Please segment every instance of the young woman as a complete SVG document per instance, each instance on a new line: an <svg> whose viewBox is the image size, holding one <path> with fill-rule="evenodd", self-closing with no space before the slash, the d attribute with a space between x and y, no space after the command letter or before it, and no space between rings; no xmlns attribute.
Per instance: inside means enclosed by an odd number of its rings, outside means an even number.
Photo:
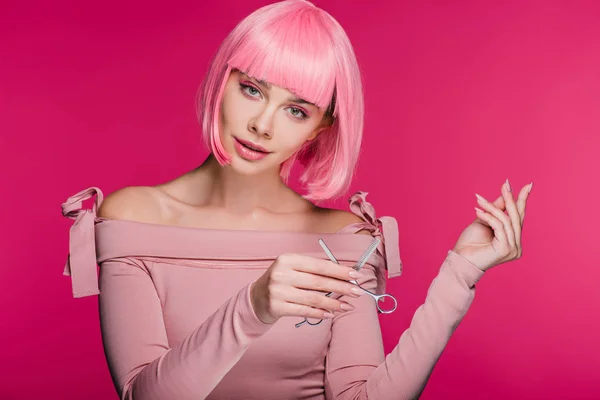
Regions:
<svg viewBox="0 0 600 400"><path fill-rule="evenodd" d="M481 201L476 220L464 230L453 249L448 252L422 306L392 352L385 357L375 302L350 281L355 279L365 289L383 293L386 277L398 276L401 271L397 226L394 217L378 217L363 191L350 196L350 212L319 207L313 201L341 196L348 189L360 150L363 122L363 100L360 75L353 49L343 29L328 13L303 0L290 0L262 7L240 22L220 46L200 91L199 112L206 146L212 151L200 167L159 186L122 188L105 199L95 186L76 194L63 203L63 214L76 220L71 231L70 255L64 272L72 277L74 297L99 294L102 335L107 360L117 391L122 399L405 399L418 397L445 345L472 303L476 283L488 268L521 257L521 231L530 184L522 189L515 203L507 180L495 202ZM290 169L297 160L306 166L302 179L309 191L303 196L286 186ZM351 268L376 236L383 241L359 273ZM322 237L340 263L330 261L318 244ZM320 325L295 327L304 317L324 319ZM82 209L82 201L97 194L92 210ZM96 275L96 262L100 265L99 287Z"/></svg>

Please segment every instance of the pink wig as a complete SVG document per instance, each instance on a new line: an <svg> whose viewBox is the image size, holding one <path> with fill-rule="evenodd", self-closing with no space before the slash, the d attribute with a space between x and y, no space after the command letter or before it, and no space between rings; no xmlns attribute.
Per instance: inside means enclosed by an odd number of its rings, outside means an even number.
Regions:
<svg viewBox="0 0 600 400"><path fill-rule="evenodd" d="M225 85L232 69L237 69L257 79L267 81L284 88L320 107L328 108L328 113L334 117L333 124L318 135L314 140L305 142L302 147L281 165L280 175L286 185L293 165L296 159L306 167L299 181L307 185L308 193L304 198L310 200L332 199L343 195L349 188L359 157L363 130L364 106L362 82L356 57L348 37L337 21L327 13L306 0L287 0L265 6L255 11L239 23L225 39L213 59L209 71L198 92L198 117L203 129L203 141L221 165L229 164L231 157L225 150L220 139L219 128L221 101Z"/></svg>

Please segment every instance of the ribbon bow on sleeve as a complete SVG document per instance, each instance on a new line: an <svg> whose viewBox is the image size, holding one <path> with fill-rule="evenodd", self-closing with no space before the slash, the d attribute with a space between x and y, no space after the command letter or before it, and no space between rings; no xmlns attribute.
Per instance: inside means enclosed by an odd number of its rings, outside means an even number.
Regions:
<svg viewBox="0 0 600 400"><path fill-rule="evenodd" d="M70 228L69 251L69 255L66 262L63 275L71 276L72 283L73 297L77 298L99 294L96 257L95 240L95 220L97 211L103 200L103 195L99 188L91 187L80 192L68 198L68 200L62 204L62 212L63 216L76 220ZM82 202L92 197L95 193L97 196L92 209L82 209Z"/></svg>
<svg viewBox="0 0 600 400"><path fill-rule="evenodd" d="M390 216L376 217L374 207L365 199L368 192L358 191L349 198L350 209L353 213L359 216L369 224L368 228L372 234L379 237L383 243L386 262L386 267L389 279L401 275L402 271L402 262L400 257L399 244L399 237L397 220ZM378 280L383 279L381 276Z"/></svg>

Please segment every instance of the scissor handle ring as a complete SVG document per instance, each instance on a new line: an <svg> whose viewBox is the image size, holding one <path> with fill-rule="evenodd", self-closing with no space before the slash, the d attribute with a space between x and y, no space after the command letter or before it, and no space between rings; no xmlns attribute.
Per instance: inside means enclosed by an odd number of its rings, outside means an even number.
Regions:
<svg viewBox="0 0 600 400"><path fill-rule="evenodd" d="M306 317L306 321L309 325L314 326L318 325L324 320L322 319L321 319L314 323L311 323L309 319L307 318Z"/></svg>
<svg viewBox="0 0 600 400"><path fill-rule="evenodd" d="M380 295L376 296L376 303L378 310L382 313L387 314L391 313L395 311L397 307L397 301L394 296L393 296L389 294L382 294L384 295ZM388 310L386 310L382 309L380 305L380 301L384 301L386 298L390 298L393 302L394 304L392 308Z"/></svg>
<svg viewBox="0 0 600 400"><path fill-rule="evenodd" d="M311 326L315 326L318 325L323 322L323 319L321 319L314 323L311 323L308 318L305 318L304 320L296 324L295 325L296 329L297 328L301 326L306 323L307 324Z"/></svg>

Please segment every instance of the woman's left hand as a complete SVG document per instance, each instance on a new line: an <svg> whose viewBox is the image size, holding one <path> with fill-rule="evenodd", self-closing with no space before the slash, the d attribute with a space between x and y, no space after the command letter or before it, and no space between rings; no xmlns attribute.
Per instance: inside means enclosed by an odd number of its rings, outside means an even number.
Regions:
<svg viewBox="0 0 600 400"><path fill-rule="evenodd" d="M454 247L453 251L459 254L484 271L496 265L520 258L522 254L521 237L526 204L529 194L530 185L525 186L520 190L516 203L506 181L501 188L501 196L493 202L489 202L482 198L477 200L483 211L476 211L477 219L463 231ZM508 215L503 211L507 210Z"/></svg>

